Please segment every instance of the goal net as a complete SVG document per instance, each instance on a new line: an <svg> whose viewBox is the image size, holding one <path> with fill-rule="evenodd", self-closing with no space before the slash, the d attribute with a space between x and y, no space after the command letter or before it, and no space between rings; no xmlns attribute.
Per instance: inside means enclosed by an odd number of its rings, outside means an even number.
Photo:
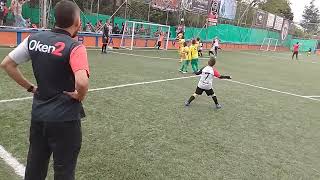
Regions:
<svg viewBox="0 0 320 180"><path fill-rule="evenodd" d="M260 48L261 51L276 51L277 49L278 43L278 39L270 38L264 38L263 42Z"/></svg>
<svg viewBox="0 0 320 180"><path fill-rule="evenodd" d="M123 33L121 39L120 47L123 48L131 50L135 48L157 48L159 44L160 46L159 49L166 50L168 49L168 45L170 34L170 26L169 26L158 24L149 23L132 21L126 21L124 27ZM159 43L158 42L161 41L160 45Z"/></svg>

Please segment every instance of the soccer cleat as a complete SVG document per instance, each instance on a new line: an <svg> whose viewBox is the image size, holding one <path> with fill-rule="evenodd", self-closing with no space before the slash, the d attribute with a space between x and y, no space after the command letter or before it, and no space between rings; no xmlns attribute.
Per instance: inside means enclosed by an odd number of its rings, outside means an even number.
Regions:
<svg viewBox="0 0 320 180"><path fill-rule="evenodd" d="M190 104L187 100L185 103L186 108L187 107L191 105Z"/></svg>
<svg viewBox="0 0 320 180"><path fill-rule="evenodd" d="M216 106L216 109L221 109L223 107L219 104L214 105Z"/></svg>

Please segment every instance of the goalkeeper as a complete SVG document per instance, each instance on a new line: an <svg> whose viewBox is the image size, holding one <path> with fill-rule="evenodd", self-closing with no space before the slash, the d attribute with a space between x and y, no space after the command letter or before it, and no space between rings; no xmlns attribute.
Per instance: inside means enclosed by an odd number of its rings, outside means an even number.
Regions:
<svg viewBox="0 0 320 180"><path fill-rule="evenodd" d="M203 68L198 72L195 74L200 75L200 79L198 85L194 94L190 97L188 101L185 102L185 106L190 106L191 102L196 99L196 97L203 94L203 92L206 92L207 95L212 98L215 104L216 109L221 109L222 107L218 102L216 95L213 90L213 78L216 77L220 79L231 79L231 76L226 76L220 75L220 74L214 67L214 66L216 63L216 59L213 57L212 56L208 62L208 66L207 66Z"/></svg>

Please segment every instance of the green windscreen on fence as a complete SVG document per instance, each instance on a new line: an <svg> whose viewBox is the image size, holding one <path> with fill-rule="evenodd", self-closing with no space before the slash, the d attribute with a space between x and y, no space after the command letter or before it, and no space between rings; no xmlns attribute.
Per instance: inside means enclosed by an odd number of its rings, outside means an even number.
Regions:
<svg viewBox="0 0 320 180"><path fill-rule="evenodd" d="M219 24L219 25L201 29L203 28L186 27L185 39L190 39L200 37L202 41L212 41L216 36L220 39L222 43L248 44L251 45L262 45L265 38L269 38L278 39L278 45L287 47L292 49L293 44L297 42L301 42L300 51L307 51L310 49L315 50L317 44L317 40L310 40L292 39L292 36L290 34L285 41L280 41L280 32L269 31L264 29L249 28L236 26L227 24ZM104 23L107 19L111 19L109 15L97 14L85 14L81 13L81 20L84 27L87 22L91 22L94 26L98 20L102 20ZM23 14L24 18L30 18L32 23L39 24L40 14L39 8L31 8L24 4L23 9ZM114 22L120 26L127 20L120 17L115 17ZM175 38L176 36L175 27L171 27L170 37ZM50 22L54 22L53 11L50 11ZM139 20L133 19L136 21L141 21Z"/></svg>
<svg viewBox="0 0 320 180"><path fill-rule="evenodd" d="M288 47L290 46L290 42L292 37L290 34L287 39L288 40L283 41L279 40L280 38L280 33L261 29L249 28L242 27L231 25L225 24L221 24L216 26L212 26L206 29L194 28L189 28L191 27L186 28L186 32L185 35L187 39L190 39L195 37L199 37L204 40L211 40L217 37L222 41L220 42L229 43L244 44L257 45L261 45L266 37L267 38L279 39L278 44L281 45Z"/></svg>
<svg viewBox="0 0 320 180"><path fill-rule="evenodd" d="M292 41L290 43L290 49L293 50L293 45L297 43L298 41L300 45L300 51L309 51L310 47L312 51L316 51L315 50L317 46L318 42L317 40L310 40L296 39L292 39Z"/></svg>

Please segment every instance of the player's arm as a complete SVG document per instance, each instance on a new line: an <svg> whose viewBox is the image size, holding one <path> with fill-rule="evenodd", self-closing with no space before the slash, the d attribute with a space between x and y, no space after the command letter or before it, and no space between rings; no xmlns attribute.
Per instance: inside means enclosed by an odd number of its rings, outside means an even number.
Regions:
<svg viewBox="0 0 320 180"><path fill-rule="evenodd" d="M8 56L5 57L0 66L15 82L27 90L31 91L31 92L35 93L37 89L30 81L26 79L19 69L17 65L21 64L30 60L30 58L27 46L28 42L27 37L18 47L11 52L10 52Z"/></svg>
<svg viewBox="0 0 320 180"><path fill-rule="evenodd" d="M214 69L214 76L220 79L232 79L232 77L230 76L225 75L221 75L218 70Z"/></svg>
<svg viewBox="0 0 320 180"><path fill-rule="evenodd" d="M203 68L204 69L204 67L202 68L197 72L194 73L197 75L203 74L202 73Z"/></svg>
<svg viewBox="0 0 320 180"><path fill-rule="evenodd" d="M82 45L77 46L79 47L74 48L70 56L70 65L75 77L75 91L73 92L63 92L66 94L79 101L85 100L84 99L88 91L89 85L89 78L90 74L88 61L87 56L86 48Z"/></svg>

